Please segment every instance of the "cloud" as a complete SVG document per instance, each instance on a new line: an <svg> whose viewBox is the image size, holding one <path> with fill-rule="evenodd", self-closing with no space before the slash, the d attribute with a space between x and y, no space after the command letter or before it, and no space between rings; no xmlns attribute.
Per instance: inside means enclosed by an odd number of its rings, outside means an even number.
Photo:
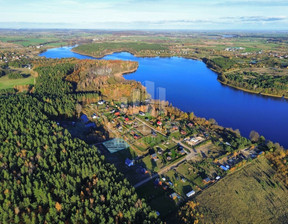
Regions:
<svg viewBox="0 0 288 224"><path fill-rule="evenodd" d="M239 6L241 7L246 6L267 7L271 7L288 6L287 0L240 0L242 1L236 0L230 0L222 1L216 0L213 4L219 6L228 6L226 7Z"/></svg>
<svg viewBox="0 0 288 224"><path fill-rule="evenodd" d="M222 29L241 28L254 27L262 25L266 29L277 27L286 30L288 26L288 21L286 17L280 15L286 15L288 10L288 4L287 0L209 0L202 1L196 0L113 0L31 0L25 1L21 0L0 0L2 9L0 20L2 28L5 23L12 25L8 22L26 22L26 26L34 24L49 24L49 28L54 25L71 27L74 23L74 27L97 28L117 28L119 27L136 29L147 28L188 29L201 28L205 29L216 28Z"/></svg>
<svg viewBox="0 0 288 224"><path fill-rule="evenodd" d="M231 21L231 20L236 22L270 22L283 21L287 20L287 17L285 16L276 16L272 17L260 16L242 16L238 17L223 17L220 19Z"/></svg>

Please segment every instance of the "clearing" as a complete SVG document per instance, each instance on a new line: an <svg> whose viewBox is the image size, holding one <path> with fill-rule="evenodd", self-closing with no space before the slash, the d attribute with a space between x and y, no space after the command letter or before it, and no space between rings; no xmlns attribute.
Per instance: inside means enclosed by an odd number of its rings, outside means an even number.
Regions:
<svg viewBox="0 0 288 224"><path fill-rule="evenodd" d="M287 223L288 217L288 191L282 182L278 182L273 179L275 171L270 166L265 157L260 157L247 165L238 171L228 175L224 178L212 186L201 193L196 199L200 203L201 211L204 215L204 223L283 223Z"/></svg>

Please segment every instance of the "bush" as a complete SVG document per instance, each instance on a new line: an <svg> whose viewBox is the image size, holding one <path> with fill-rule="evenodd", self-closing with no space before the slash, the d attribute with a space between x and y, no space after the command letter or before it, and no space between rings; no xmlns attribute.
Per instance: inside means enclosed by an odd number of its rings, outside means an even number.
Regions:
<svg viewBox="0 0 288 224"><path fill-rule="evenodd" d="M19 79L23 78L23 75L21 73L17 72L12 72L8 74L8 78L11 79Z"/></svg>

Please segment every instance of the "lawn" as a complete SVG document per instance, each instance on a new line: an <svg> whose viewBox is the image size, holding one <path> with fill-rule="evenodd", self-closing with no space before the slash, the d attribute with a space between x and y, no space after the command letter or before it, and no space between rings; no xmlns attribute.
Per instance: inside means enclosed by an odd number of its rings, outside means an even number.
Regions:
<svg viewBox="0 0 288 224"><path fill-rule="evenodd" d="M159 170L163 165L163 164L160 160L159 158L158 161L154 162L156 161L152 160L150 155L147 155L147 156L142 159L144 160L142 160L146 167L148 169L155 172L158 172Z"/></svg>
<svg viewBox="0 0 288 224"><path fill-rule="evenodd" d="M185 195L193 189L193 185L185 177L183 182L182 177L184 177L178 174L178 173L173 170L169 170L164 176L167 178L168 176L169 180L174 184L173 189L182 196L185 197ZM194 190L196 190L195 188Z"/></svg>
<svg viewBox="0 0 288 224"><path fill-rule="evenodd" d="M190 164L186 162L187 163L183 163L179 166L178 166L176 171L184 177L190 182L193 183L194 186L199 186L197 187L203 188L205 186L202 181L203 180L199 174L198 173L199 170L195 167L194 167ZM199 189L196 187L197 188L193 187L196 188L193 190L197 191Z"/></svg>
<svg viewBox="0 0 288 224"><path fill-rule="evenodd" d="M265 158L262 157L251 162L241 169L229 175L218 182L216 184L205 190L195 199L200 203L201 211L204 215L204 223L276 223L287 223L288 217L288 189L280 182L278 183L273 179L274 171L270 166Z"/></svg>
<svg viewBox="0 0 288 224"><path fill-rule="evenodd" d="M34 77L32 76L26 77L28 78L14 79L9 79L8 76L4 76L0 78L0 89L5 89L12 88L17 85L26 85L30 84L33 85L34 83Z"/></svg>

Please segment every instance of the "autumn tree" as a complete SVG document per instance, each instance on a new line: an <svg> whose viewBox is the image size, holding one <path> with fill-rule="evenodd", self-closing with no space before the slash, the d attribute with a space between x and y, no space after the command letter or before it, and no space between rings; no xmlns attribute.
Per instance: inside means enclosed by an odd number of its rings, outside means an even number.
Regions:
<svg viewBox="0 0 288 224"><path fill-rule="evenodd" d="M179 223L188 224L195 224L199 223L199 221L203 216L203 215L199 213L198 209L199 203L197 202L189 201L182 207L180 209L178 213L178 219Z"/></svg>
<svg viewBox="0 0 288 224"><path fill-rule="evenodd" d="M259 133L253 130L250 132L249 139L250 137L251 141L256 142L258 142L260 137Z"/></svg>
<svg viewBox="0 0 288 224"><path fill-rule="evenodd" d="M77 103L75 108L76 110L76 112L79 118L81 111L82 113L82 108L81 104Z"/></svg>
<svg viewBox="0 0 288 224"><path fill-rule="evenodd" d="M189 120L192 121L193 120L195 116L193 112L192 111L189 115Z"/></svg>

